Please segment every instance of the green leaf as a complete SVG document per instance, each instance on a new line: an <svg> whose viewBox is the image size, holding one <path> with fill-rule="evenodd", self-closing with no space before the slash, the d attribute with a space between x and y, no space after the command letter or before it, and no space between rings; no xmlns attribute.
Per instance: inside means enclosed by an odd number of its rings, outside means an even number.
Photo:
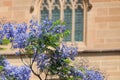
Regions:
<svg viewBox="0 0 120 80"><path fill-rule="evenodd" d="M0 73L2 71L4 67L2 66L0 66Z"/></svg>
<svg viewBox="0 0 120 80"><path fill-rule="evenodd" d="M61 24L61 21L59 20L55 20L57 21L53 22L53 26L55 26Z"/></svg>
<svg viewBox="0 0 120 80"><path fill-rule="evenodd" d="M10 43L10 40L8 39L3 39L2 41L2 45L6 45Z"/></svg>
<svg viewBox="0 0 120 80"><path fill-rule="evenodd" d="M70 34L70 31L68 30L66 30L63 35L63 37L65 37Z"/></svg>
<svg viewBox="0 0 120 80"><path fill-rule="evenodd" d="M79 70L80 70L84 73L85 73L85 69L82 67L80 67Z"/></svg>
<svg viewBox="0 0 120 80"><path fill-rule="evenodd" d="M64 62L69 64L71 62L70 59L65 59Z"/></svg>
<svg viewBox="0 0 120 80"><path fill-rule="evenodd" d="M61 25L66 25L66 22L61 22Z"/></svg>
<svg viewBox="0 0 120 80"><path fill-rule="evenodd" d="M69 78L66 80L74 80L74 78Z"/></svg>
<svg viewBox="0 0 120 80"><path fill-rule="evenodd" d="M0 50L6 50L6 48L4 48L0 47Z"/></svg>

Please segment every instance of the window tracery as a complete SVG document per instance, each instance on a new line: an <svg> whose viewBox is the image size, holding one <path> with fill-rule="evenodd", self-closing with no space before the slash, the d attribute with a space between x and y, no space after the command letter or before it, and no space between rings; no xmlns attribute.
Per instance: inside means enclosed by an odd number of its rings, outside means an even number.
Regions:
<svg viewBox="0 0 120 80"><path fill-rule="evenodd" d="M65 38L64 41L66 41L70 42L68 41L72 42L70 41L74 42L74 41L78 42L85 41L85 36L84 38L85 34L86 24L85 24L87 16L86 15L88 10L90 10L92 6L91 5L89 1L90 0L40 0L39 9L40 13L39 11L39 18L40 22L42 20L48 15L49 18L55 21L56 20L61 19L59 20L65 21L67 26L68 26L67 29L70 30L71 34L70 32L70 35Z"/></svg>

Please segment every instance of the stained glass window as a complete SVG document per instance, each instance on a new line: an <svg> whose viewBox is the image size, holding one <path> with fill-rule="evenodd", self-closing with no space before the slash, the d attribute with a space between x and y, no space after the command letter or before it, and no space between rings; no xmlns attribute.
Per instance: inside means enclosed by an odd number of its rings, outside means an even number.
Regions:
<svg viewBox="0 0 120 80"><path fill-rule="evenodd" d="M75 11L75 41L83 41L83 11L79 6Z"/></svg>
<svg viewBox="0 0 120 80"><path fill-rule="evenodd" d="M81 3L82 1L83 0L78 0L78 3Z"/></svg>
<svg viewBox="0 0 120 80"><path fill-rule="evenodd" d="M47 0L44 0L43 6L44 5L48 5Z"/></svg>
<svg viewBox="0 0 120 80"><path fill-rule="evenodd" d="M59 4L59 0L55 0L55 4Z"/></svg>
<svg viewBox="0 0 120 80"><path fill-rule="evenodd" d="M70 0L65 0L67 1L65 2L70 4Z"/></svg>
<svg viewBox="0 0 120 80"><path fill-rule="evenodd" d="M49 13L47 9L45 7L41 12L41 20L44 20L47 16L48 18Z"/></svg>
<svg viewBox="0 0 120 80"><path fill-rule="evenodd" d="M76 2L74 7L77 6L77 9L73 8L73 4L72 6L73 3L71 3L71 0L65 0L65 3L64 2L63 0L63 4L64 4L66 5L64 6L60 6L60 0L50 0L50 3L47 2L47 0L44 0L43 4L42 2L43 8L41 11L41 15L40 13L41 17L41 20L46 19L44 18L48 17L50 18L54 21L62 19L66 24L67 31L68 29L70 32L71 33L62 40L67 41L68 41L68 42L73 40L75 41L83 41L84 26L83 28L84 24L83 25L84 21L83 23L84 16L83 9L81 9L80 4L82 3L81 0L77 0L77 2ZM73 11L75 10L74 18L72 18L73 14ZM61 14L60 14L62 9L63 13ZM74 40L72 37L72 35L74 35ZM74 31L72 30L73 28L74 30ZM76 0L72 0L74 1ZM73 23L75 24L72 24Z"/></svg>
<svg viewBox="0 0 120 80"><path fill-rule="evenodd" d="M52 12L52 20L55 21L59 19L60 19L60 11L56 6Z"/></svg>
<svg viewBox="0 0 120 80"><path fill-rule="evenodd" d="M64 38L64 41L71 41L71 37L72 31L71 33L72 29L72 11L68 6L64 11L64 20L66 24L67 28L66 26L67 30L71 31L70 32L70 34Z"/></svg>

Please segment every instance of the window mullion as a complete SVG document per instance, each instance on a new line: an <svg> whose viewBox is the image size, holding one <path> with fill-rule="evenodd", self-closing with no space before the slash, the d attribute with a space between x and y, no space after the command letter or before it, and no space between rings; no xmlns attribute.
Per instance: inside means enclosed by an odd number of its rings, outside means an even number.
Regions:
<svg viewBox="0 0 120 80"><path fill-rule="evenodd" d="M75 9L73 4L72 9L72 36L71 34L72 38L71 36L72 40L71 38L72 42L74 42L75 37L74 39L75 31Z"/></svg>
<svg viewBox="0 0 120 80"><path fill-rule="evenodd" d="M84 29L82 30L84 30L83 35L83 40L86 44L86 40L87 36L86 37L87 31L86 32L87 22L87 8L85 2L83 2L83 9L84 13L83 11L84 16L83 14L84 18L83 21L84 19L83 27L84 25Z"/></svg>
<svg viewBox="0 0 120 80"><path fill-rule="evenodd" d="M52 19L52 12L53 8L52 10L53 6L53 1L48 1L48 3L49 9L48 7L49 13L49 18Z"/></svg>
<svg viewBox="0 0 120 80"><path fill-rule="evenodd" d="M63 0L60 0L60 20L63 21L64 21L64 4L65 4Z"/></svg>
<svg viewBox="0 0 120 80"><path fill-rule="evenodd" d="M39 16L39 22L41 22L41 17L42 19L41 13L41 9L40 7Z"/></svg>
<svg viewBox="0 0 120 80"><path fill-rule="evenodd" d="M49 18L52 19L52 9L49 9Z"/></svg>

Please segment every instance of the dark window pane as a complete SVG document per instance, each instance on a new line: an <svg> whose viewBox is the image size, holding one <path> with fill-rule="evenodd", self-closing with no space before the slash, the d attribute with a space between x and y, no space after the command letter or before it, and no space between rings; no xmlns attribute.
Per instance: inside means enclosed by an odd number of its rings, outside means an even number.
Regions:
<svg viewBox="0 0 120 80"><path fill-rule="evenodd" d="M59 19L60 19L60 11L56 6L55 8L52 12L52 20L55 21Z"/></svg>
<svg viewBox="0 0 120 80"><path fill-rule="evenodd" d="M75 11L75 41L83 41L83 11L79 6Z"/></svg>
<svg viewBox="0 0 120 80"><path fill-rule="evenodd" d="M41 12L41 20L44 20L47 16L48 18L49 13L47 9L45 7Z"/></svg>
<svg viewBox="0 0 120 80"><path fill-rule="evenodd" d="M70 34L64 38L64 41L71 41L71 36L72 32L71 34L72 28L72 11L68 6L64 11L64 21L66 22L66 26L68 27L66 27L68 31L69 29L70 33Z"/></svg>

